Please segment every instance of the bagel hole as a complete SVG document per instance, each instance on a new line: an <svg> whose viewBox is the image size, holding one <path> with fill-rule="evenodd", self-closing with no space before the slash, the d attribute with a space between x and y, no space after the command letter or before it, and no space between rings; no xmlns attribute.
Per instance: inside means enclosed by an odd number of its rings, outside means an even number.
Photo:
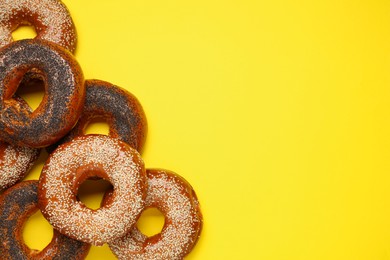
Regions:
<svg viewBox="0 0 390 260"><path fill-rule="evenodd" d="M137 228L145 235L149 237L153 236L157 234L161 233L162 230L165 222L165 218L161 211L155 207L151 207L144 210L141 215L137 222Z"/></svg>
<svg viewBox="0 0 390 260"><path fill-rule="evenodd" d="M20 25L13 31L11 35L13 40L16 41L24 39L32 39L36 37L37 35L37 33L34 27L29 25Z"/></svg>
<svg viewBox="0 0 390 260"><path fill-rule="evenodd" d="M44 218L41 212L38 210L28 218L24 225L23 230L23 239L26 246L32 250L36 250L41 251L50 243L53 237L53 229L49 222Z"/></svg>
<svg viewBox="0 0 390 260"><path fill-rule="evenodd" d="M42 149L40 152L38 159L36 160L31 168L28 172L24 179L25 180L38 180L42 171L44 165L49 156L48 151L47 153L46 149Z"/></svg>
<svg viewBox="0 0 390 260"><path fill-rule="evenodd" d="M113 187L111 183L101 178L97 177L91 177L82 182L78 189L77 196L78 199L87 207L91 209L96 210L100 208L101 206L102 201L106 192L113 189Z"/></svg>
<svg viewBox="0 0 390 260"><path fill-rule="evenodd" d="M22 98L30 107L34 112L37 108L38 108L44 97L45 91L45 86L44 82L43 77L37 74L33 74L36 76L28 79L24 79L20 85L15 93L15 95L16 95ZM31 73L30 71L27 73Z"/></svg>
<svg viewBox="0 0 390 260"><path fill-rule="evenodd" d="M110 128L108 124L104 119L100 118L93 118L84 129L84 133L85 135L90 134L96 134L109 135L109 132Z"/></svg>

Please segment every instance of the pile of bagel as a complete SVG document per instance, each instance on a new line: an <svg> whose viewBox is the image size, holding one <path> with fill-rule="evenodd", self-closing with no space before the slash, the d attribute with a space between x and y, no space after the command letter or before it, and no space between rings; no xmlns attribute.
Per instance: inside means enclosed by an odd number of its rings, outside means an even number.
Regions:
<svg viewBox="0 0 390 260"><path fill-rule="evenodd" d="M95 79L85 80L81 68L73 54L76 48L77 36L73 21L66 6L60 0L0 0L0 238L0 259L84 259L87 255L91 245L100 246L107 243L117 259L183 259L193 248L197 242L201 232L203 220L198 200L194 190L186 180L172 171L161 169L147 169L140 154L146 138L147 122L142 106L135 96L124 89L105 81ZM31 249L23 242L23 223L39 209L54 229L52 241L41 251ZM88 179L104 179L113 186L105 194L99 209L90 209L78 197L78 191L81 184ZM136 224L142 212L148 208L157 208L165 217L164 225L160 233L149 237L140 232ZM27 88L37 86L44 88L44 97L35 111L20 97L16 95L18 88ZM22 181L39 156L41 149L46 149L49 155L38 180ZM85 134L85 128L95 119L106 121L109 127L109 135ZM37 34L35 38L13 41L11 33L21 25L33 26Z"/></svg>

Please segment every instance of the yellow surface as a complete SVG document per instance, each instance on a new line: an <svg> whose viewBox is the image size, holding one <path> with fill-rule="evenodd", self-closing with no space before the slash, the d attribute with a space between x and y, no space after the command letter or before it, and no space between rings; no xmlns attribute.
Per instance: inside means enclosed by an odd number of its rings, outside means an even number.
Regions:
<svg viewBox="0 0 390 260"><path fill-rule="evenodd" d="M79 39L76 56L84 71L85 77L106 80L127 89L138 97L145 110L150 126L143 157L147 166L170 169L180 174L192 184L198 194L204 216L204 229L198 244L187 259L289 259L344 259L358 260L390 259L390 67L390 2L384 0L276 1L251 0L223 1L214 0L182 1L175 0L157 1L87 1L65 0L78 30ZM39 232L34 232L27 224L25 237L36 243L34 247L44 247L50 230L41 218ZM91 248L88 259L115 259L108 246ZM27 178L37 178L45 156Z"/></svg>

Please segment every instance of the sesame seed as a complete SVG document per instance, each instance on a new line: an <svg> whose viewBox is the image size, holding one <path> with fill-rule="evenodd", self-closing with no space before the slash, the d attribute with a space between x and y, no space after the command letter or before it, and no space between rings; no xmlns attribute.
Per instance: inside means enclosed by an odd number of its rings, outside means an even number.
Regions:
<svg viewBox="0 0 390 260"><path fill-rule="evenodd" d="M200 234L202 226L202 215L200 211L199 204L194 191L188 182L176 174L172 172L164 170L151 170L147 169L148 184L148 188L145 207L156 207L164 214L166 221L161 233L149 238L140 232L138 228L134 227L127 235L109 244L110 248L119 259L181 259L188 254L196 243Z"/></svg>
<svg viewBox="0 0 390 260"><path fill-rule="evenodd" d="M102 245L126 234L135 223L144 206L144 200L146 188L146 176L143 162L138 152L123 142L105 135L86 135L74 139L70 142L60 146L51 154L41 173L40 182L41 191L39 194L40 208L43 214L52 225L62 233L79 240L96 245ZM89 209L81 202L76 200L75 187L79 186L80 170L85 166L90 166L94 169L103 172L102 176L114 186L112 202L96 210ZM88 170L80 174L88 174Z"/></svg>
<svg viewBox="0 0 390 260"><path fill-rule="evenodd" d="M74 24L67 8L61 1L55 0L2 0L0 3L0 47L7 45L13 41L11 33L20 25L33 25L37 34L37 38L53 42L72 52L75 50L77 38Z"/></svg>

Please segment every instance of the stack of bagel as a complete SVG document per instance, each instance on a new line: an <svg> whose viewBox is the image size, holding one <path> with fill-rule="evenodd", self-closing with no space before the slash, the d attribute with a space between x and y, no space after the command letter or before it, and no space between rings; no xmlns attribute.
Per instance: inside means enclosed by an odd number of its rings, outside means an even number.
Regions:
<svg viewBox="0 0 390 260"><path fill-rule="evenodd" d="M101 246L106 243L119 259L182 259L192 250L199 238L203 221L198 199L191 185L183 178L172 171L161 169L146 169L140 153L146 140L147 120L140 102L128 91L108 82L95 79L85 80L81 68L74 55L77 39L74 23L66 6L60 0L0 0L0 238L0 259L84 259L87 255L91 245ZM54 229L53 239L42 251L31 249L23 242L23 223L39 209ZM90 209L77 196L80 185L90 178L107 180L113 188L106 191L99 209ZM142 212L148 208L157 208L165 217L164 227L159 234L149 237L140 232L136 224ZM18 88L38 85L44 89L44 98L34 111L21 97L16 96ZM49 155L38 180L22 181L39 156L41 149L46 149ZM85 134L86 127L96 118L108 122L109 135ZM13 42L12 32L20 26L26 24L34 27L37 37Z"/></svg>

